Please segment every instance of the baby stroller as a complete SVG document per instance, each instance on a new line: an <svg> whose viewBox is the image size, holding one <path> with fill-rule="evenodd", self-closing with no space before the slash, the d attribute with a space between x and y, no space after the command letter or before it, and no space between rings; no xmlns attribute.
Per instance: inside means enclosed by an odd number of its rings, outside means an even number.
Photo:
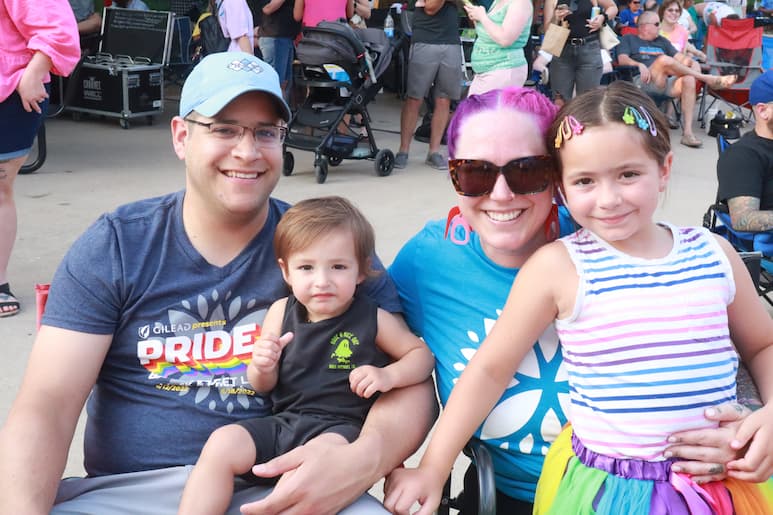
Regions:
<svg viewBox="0 0 773 515"><path fill-rule="evenodd" d="M297 84L308 87L308 95L291 120L285 147L315 152L314 164L317 183L325 183L329 166L337 166L345 159L374 160L376 174L386 176L392 172L394 161L393 151L376 147L367 105L379 91L378 77L388 68L392 53L392 44L381 29L354 29L342 22L321 22L318 26L305 28L296 50L300 68L294 79ZM294 161L292 153L285 149L283 174L292 175ZM361 134L358 122L365 131L365 135Z"/></svg>

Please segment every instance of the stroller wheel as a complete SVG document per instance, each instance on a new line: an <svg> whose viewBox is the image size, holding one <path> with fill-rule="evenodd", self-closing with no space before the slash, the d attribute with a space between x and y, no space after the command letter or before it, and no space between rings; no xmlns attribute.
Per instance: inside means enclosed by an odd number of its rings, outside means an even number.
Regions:
<svg viewBox="0 0 773 515"><path fill-rule="evenodd" d="M292 153L288 151L285 151L284 154L283 166L282 171L283 175L288 176L292 174L294 167L294 157Z"/></svg>
<svg viewBox="0 0 773 515"><path fill-rule="evenodd" d="M395 159L393 152L387 148L379 150L374 159L376 172L378 176L389 176L393 170Z"/></svg>
<svg viewBox="0 0 773 515"><path fill-rule="evenodd" d="M326 157L322 155L315 166L315 172L317 183L321 184L325 182L328 172L328 161Z"/></svg>
<svg viewBox="0 0 773 515"><path fill-rule="evenodd" d="M329 158L329 165L332 166L337 166L341 164L343 160L343 158L336 156L332 156L330 157Z"/></svg>

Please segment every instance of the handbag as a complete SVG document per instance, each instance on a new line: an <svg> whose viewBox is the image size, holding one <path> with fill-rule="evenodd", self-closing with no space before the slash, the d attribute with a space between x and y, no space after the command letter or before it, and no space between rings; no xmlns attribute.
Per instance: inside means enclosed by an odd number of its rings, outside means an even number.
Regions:
<svg viewBox="0 0 773 515"><path fill-rule="evenodd" d="M544 35L540 49L551 54L556 57L560 56L570 33L570 29L563 25L550 23Z"/></svg>
<svg viewBox="0 0 773 515"><path fill-rule="evenodd" d="M202 50L202 55L207 55L226 51L230 45L231 39L224 36L223 32L218 19L217 13L219 10L220 2L215 7L214 12L210 15L205 17L199 21L200 39Z"/></svg>
<svg viewBox="0 0 773 515"><path fill-rule="evenodd" d="M620 40L612 28L605 24L599 31L599 39L600 45L603 49L610 50L619 44Z"/></svg>

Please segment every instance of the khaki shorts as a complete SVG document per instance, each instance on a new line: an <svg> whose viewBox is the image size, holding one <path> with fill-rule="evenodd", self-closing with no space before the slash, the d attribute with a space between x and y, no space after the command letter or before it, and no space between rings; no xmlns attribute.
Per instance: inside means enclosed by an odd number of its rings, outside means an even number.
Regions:
<svg viewBox="0 0 773 515"><path fill-rule="evenodd" d="M437 44L415 43L411 45L407 81L407 96L416 99L424 99L434 83L434 97L448 98L455 101L460 98L462 87L462 55L461 46L457 44Z"/></svg>

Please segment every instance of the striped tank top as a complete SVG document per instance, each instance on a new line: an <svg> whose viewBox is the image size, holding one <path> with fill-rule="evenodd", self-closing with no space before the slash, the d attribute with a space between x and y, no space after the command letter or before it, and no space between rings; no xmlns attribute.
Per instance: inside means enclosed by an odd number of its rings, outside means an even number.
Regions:
<svg viewBox="0 0 773 515"><path fill-rule="evenodd" d="M667 437L676 431L717 426L704 419L703 412L707 407L735 399L738 358L730 339L726 307L734 299L735 287L729 261L716 241L706 229L693 227L679 228L662 223L671 231L674 243L671 253L661 259L642 259L621 253L585 228L561 239L578 271L579 285L573 313L569 318L555 321L569 378L571 405L569 415L575 433L586 447L598 453L617 458L633 458L654 461L662 459Z"/></svg>

